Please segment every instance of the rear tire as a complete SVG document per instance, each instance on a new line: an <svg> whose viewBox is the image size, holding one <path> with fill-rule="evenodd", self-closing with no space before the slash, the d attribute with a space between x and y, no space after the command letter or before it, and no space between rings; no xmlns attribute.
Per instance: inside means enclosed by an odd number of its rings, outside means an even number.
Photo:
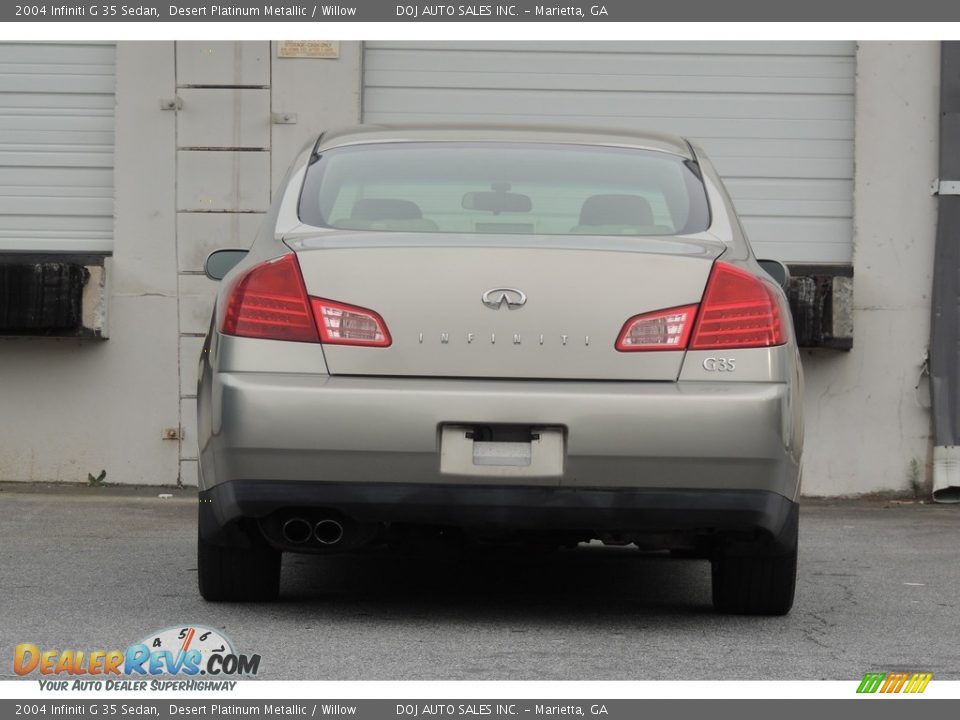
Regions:
<svg viewBox="0 0 960 720"><path fill-rule="evenodd" d="M779 616L788 614L794 602L797 568L798 549L797 536L797 511L795 507L780 538L775 542L753 548L724 551L712 560L712 592L714 609L719 612L733 614Z"/></svg>
<svg viewBox="0 0 960 720"><path fill-rule="evenodd" d="M272 548L258 535L247 535L245 543L233 545L217 544L203 538L203 518L201 518L201 529L198 535L198 585L201 596L207 601L220 602L275 601L279 596L281 561L282 553Z"/></svg>

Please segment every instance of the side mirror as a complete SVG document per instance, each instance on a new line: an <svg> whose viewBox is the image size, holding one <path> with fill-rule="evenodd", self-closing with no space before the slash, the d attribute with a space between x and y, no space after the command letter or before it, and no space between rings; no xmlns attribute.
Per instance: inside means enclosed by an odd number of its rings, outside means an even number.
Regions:
<svg viewBox="0 0 960 720"><path fill-rule="evenodd" d="M789 287L790 275L789 270L786 265L779 261L775 260L758 260L758 263L763 269L769 275L785 290Z"/></svg>
<svg viewBox="0 0 960 720"><path fill-rule="evenodd" d="M207 258L204 265L204 272L210 279L219 281L225 276L241 261L245 258L249 251L236 249L222 249L213 252Z"/></svg>

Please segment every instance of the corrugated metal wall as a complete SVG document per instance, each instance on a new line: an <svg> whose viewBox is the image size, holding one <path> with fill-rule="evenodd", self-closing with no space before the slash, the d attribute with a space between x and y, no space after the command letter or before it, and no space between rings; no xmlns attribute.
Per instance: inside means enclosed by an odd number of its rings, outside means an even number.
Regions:
<svg viewBox="0 0 960 720"><path fill-rule="evenodd" d="M441 43L371 42L365 44L363 122L538 122L648 128L681 134L701 143L724 177L758 255L796 262L850 262L852 258L852 218L855 44L851 42L725 42Z"/></svg>
<svg viewBox="0 0 960 720"><path fill-rule="evenodd" d="M114 116L115 98L115 45L94 43L4 43L0 43L0 250L56 250L107 251L112 249Z"/></svg>

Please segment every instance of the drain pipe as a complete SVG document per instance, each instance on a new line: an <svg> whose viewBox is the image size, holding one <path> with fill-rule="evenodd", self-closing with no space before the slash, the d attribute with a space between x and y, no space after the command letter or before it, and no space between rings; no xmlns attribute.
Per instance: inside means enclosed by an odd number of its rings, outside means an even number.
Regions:
<svg viewBox="0 0 960 720"><path fill-rule="evenodd" d="M931 395L935 443L933 458L933 498L935 502L960 503L960 42L941 42L941 66L939 179L935 181L933 191L938 196L938 221L933 274L930 362Z"/></svg>

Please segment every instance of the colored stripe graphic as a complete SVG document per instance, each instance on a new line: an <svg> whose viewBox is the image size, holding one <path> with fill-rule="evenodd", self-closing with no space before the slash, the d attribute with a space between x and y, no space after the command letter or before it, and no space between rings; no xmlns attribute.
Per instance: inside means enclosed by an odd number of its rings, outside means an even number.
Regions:
<svg viewBox="0 0 960 720"><path fill-rule="evenodd" d="M923 693L929 683L933 677L932 673L915 673L897 672L895 673L866 673L857 689L857 693L910 693L914 694Z"/></svg>
<svg viewBox="0 0 960 720"><path fill-rule="evenodd" d="M898 693L906 681L908 677L907 673L890 673L880 691L882 693Z"/></svg>
<svg viewBox="0 0 960 720"><path fill-rule="evenodd" d="M859 693L876 693L882 682L885 677L885 673L866 673L864 676L862 681L856 692Z"/></svg>
<svg viewBox="0 0 960 720"><path fill-rule="evenodd" d="M911 678L904 692L909 693L923 693L932 678L932 673L915 673Z"/></svg>

